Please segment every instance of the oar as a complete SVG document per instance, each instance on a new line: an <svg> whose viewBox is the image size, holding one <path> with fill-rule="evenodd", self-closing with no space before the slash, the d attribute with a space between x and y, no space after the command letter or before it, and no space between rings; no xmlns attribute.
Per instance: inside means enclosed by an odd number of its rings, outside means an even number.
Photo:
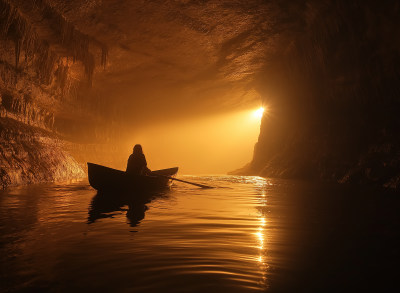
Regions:
<svg viewBox="0 0 400 293"><path fill-rule="evenodd" d="M153 175L166 178L177 181L193 185L203 188L215 188L211 186L210 186L197 183L190 182L183 180L168 176L159 174L155 174L153 173L150 175Z"/></svg>

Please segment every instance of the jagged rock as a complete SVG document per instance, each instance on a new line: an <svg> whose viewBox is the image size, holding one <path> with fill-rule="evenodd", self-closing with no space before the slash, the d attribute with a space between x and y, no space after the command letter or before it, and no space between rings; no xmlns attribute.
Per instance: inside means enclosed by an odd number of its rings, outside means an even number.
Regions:
<svg viewBox="0 0 400 293"><path fill-rule="evenodd" d="M83 178L85 174L82 169L73 157L64 150L63 142L50 132L35 127L29 126L10 118L0 118L0 183L3 188L12 185L35 183L46 181L54 181L67 180L75 178Z"/></svg>

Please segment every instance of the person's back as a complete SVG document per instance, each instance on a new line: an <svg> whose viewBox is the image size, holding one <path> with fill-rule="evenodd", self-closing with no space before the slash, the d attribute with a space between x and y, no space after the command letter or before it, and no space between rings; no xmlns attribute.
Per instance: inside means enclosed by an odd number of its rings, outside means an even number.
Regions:
<svg viewBox="0 0 400 293"><path fill-rule="evenodd" d="M137 144L133 149L133 153L129 157L127 165L126 172L130 174L136 174L140 175L145 174L151 172L147 167L147 162L141 146L141 145Z"/></svg>

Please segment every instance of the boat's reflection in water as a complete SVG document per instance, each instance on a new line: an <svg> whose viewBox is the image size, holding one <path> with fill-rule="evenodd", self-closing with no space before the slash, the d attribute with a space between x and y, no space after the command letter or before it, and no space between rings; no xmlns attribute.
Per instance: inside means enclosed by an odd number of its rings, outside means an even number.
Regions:
<svg viewBox="0 0 400 293"><path fill-rule="evenodd" d="M154 192L133 191L129 192L113 191L101 192L99 191L92 199L89 207L87 224L91 224L95 222L99 219L112 218L116 212L126 212L126 217L128 218L130 226L133 227L137 226L145 217L145 213L148 209L147 205L153 200L159 198L164 198L169 196L170 189L166 188L166 189Z"/></svg>

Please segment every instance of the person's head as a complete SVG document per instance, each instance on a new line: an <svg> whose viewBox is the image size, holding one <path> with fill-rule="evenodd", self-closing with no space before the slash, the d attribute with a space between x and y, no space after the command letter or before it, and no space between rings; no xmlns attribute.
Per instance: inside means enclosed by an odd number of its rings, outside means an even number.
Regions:
<svg viewBox="0 0 400 293"><path fill-rule="evenodd" d="M136 144L133 149L133 154L143 154L142 146L140 144Z"/></svg>

